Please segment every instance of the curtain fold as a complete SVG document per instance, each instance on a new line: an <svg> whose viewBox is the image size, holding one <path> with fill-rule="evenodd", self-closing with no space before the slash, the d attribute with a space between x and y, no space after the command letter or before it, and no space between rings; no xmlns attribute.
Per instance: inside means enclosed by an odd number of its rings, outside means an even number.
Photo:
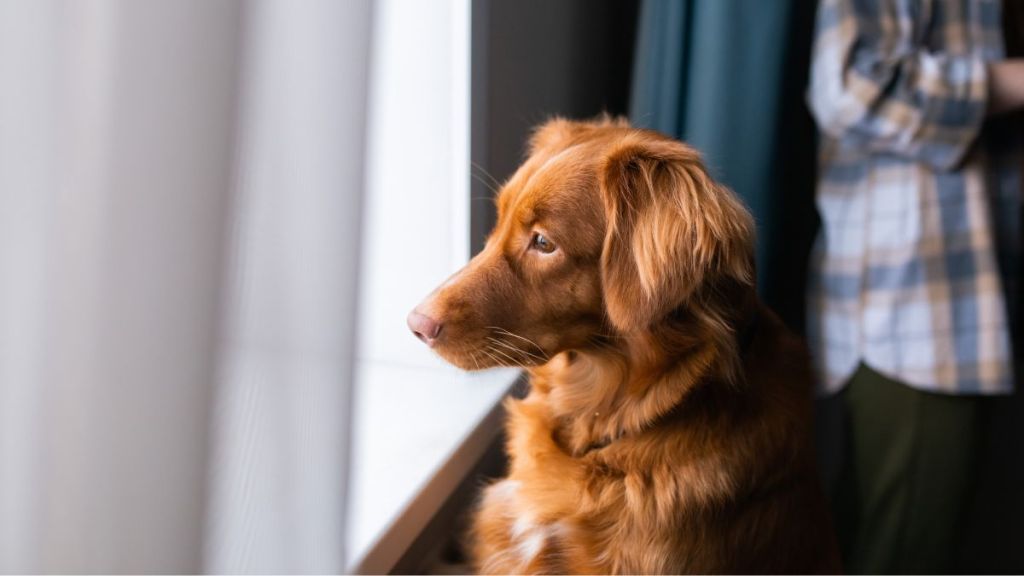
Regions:
<svg viewBox="0 0 1024 576"><path fill-rule="evenodd" d="M354 323L364 157L365 118L370 34L369 1L303 0L261 0L247 4L236 170L225 305L217 381L204 570L216 573L340 573L346 570L345 552L347 461L355 342Z"/></svg>
<svg viewBox="0 0 1024 576"><path fill-rule="evenodd" d="M0 573L344 572L345 491L354 327L371 1L50 0L1 0L0 5L0 332Z"/></svg>

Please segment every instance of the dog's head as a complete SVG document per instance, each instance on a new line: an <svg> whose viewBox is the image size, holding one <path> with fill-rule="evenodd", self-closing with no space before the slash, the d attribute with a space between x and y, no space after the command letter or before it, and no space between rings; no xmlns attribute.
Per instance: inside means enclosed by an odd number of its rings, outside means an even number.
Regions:
<svg viewBox="0 0 1024 576"><path fill-rule="evenodd" d="M711 180L695 149L653 132L631 128L623 121L576 122L554 119L537 129L530 142L528 159L504 185L497 198L498 221L483 251L432 293L408 317L412 331L452 364L468 369L505 365L539 365L558 352L592 347L596 340L650 330L682 307L699 304L695 295L719 283L750 285L753 279L753 222L748 212L731 192Z"/></svg>

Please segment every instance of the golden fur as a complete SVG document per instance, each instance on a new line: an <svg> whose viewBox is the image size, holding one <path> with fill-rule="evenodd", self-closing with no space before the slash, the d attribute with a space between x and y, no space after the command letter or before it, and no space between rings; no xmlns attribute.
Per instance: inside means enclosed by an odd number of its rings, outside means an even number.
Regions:
<svg viewBox="0 0 1024 576"><path fill-rule="evenodd" d="M485 489L473 522L470 550L476 570L486 573L635 573L838 572L838 556L815 469L811 435L811 380L803 347L757 299L753 286L753 219L734 195L711 179L695 150L662 135L632 128L622 121L572 122L556 118L536 130L527 161L499 191L499 220L484 250L416 309L442 325L433 346L446 360L468 369L510 364L528 367L532 388L525 400L507 400L509 475Z"/></svg>

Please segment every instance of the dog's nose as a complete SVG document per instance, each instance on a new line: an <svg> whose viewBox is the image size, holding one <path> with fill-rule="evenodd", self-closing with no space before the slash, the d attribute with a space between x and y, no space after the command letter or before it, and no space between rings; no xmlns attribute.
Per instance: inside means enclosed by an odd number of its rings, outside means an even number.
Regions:
<svg viewBox="0 0 1024 576"><path fill-rule="evenodd" d="M441 323L415 310L408 315L407 322L409 327L413 333L427 345L432 347L441 331L442 327Z"/></svg>

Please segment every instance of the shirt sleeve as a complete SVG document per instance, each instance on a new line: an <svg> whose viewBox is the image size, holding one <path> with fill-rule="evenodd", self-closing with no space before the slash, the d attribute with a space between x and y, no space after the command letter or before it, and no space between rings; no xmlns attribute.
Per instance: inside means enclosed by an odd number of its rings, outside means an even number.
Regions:
<svg viewBox="0 0 1024 576"><path fill-rule="evenodd" d="M843 143L869 152L888 153L924 162L940 170L956 169L977 137L985 117L988 95L987 65L979 52L968 49L959 52L930 50L928 37L944 38L947 30L932 30L934 26L956 27L949 32L963 35L969 27L966 22L935 20L932 0L821 0L818 11L808 102L820 130Z"/></svg>

